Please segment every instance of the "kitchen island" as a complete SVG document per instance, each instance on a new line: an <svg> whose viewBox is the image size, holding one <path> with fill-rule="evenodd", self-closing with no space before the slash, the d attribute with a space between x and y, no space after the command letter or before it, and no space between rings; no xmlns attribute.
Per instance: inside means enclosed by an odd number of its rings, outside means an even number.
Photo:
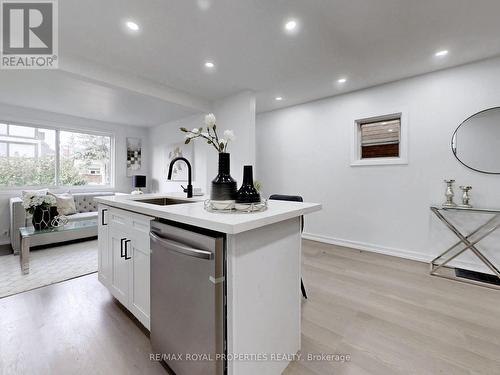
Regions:
<svg viewBox="0 0 500 375"><path fill-rule="evenodd" d="M300 323L301 311L300 281L301 277L301 216L322 209L320 204L295 202L269 201L267 210L255 213L215 213L204 210L204 197L182 198L177 195L146 195L101 197L96 199L99 203L99 279L123 305L129 309L146 328L150 328L150 301L151 289L161 287L149 279L151 248L149 238L152 222L161 222L221 238L224 244L223 275L210 275L206 282L216 284L223 281L224 304L222 332L216 332L217 336L224 335L224 345L216 352L221 357L209 359L222 361L227 368L227 374L280 374L300 349L301 327ZM219 366L216 373L223 373L223 368Z"/></svg>

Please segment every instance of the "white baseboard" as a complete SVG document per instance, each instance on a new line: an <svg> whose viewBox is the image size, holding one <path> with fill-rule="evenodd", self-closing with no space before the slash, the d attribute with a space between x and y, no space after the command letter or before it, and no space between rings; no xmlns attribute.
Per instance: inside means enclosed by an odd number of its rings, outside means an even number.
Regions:
<svg viewBox="0 0 500 375"><path fill-rule="evenodd" d="M334 238L332 237L304 232L302 238L309 240L360 250L398 257L406 259L428 263L434 258L434 256L413 251L394 248L385 247L367 243L356 241ZM454 260L452 265L456 267L482 272L486 272L490 273L488 269L484 268L481 262L476 263L458 260Z"/></svg>
<svg viewBox="0 0 500 375"><path fill-rule="evenodd" d="M429 256L416 252L393 248L385 247L367 243L356 241L340 239L322 235L308 233L304 232L301 236L305 239L336 245L355 249L383 254L428 263L433 259Z"/></svg>

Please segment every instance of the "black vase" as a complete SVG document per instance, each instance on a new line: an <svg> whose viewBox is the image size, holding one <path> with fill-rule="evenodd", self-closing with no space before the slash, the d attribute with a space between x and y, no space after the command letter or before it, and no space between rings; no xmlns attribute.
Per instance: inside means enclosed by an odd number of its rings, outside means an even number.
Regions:
<svg viewBox="0 0 500 375"><path fill-rule="evenodd" d="M57 208L57 206L52 206L49 208L50 218L50 226L52 226L52 221L55 217L59 215Z"/></svg>
<svg viewBox="0 0 500 375"><path fill-rule="evenodd" d="M253 177L253 166L249 165L244 166L243 183L237 193L236 199L236 203L259 203L261 200L260 195L254 186Z"/></svg>
<svg viewBox="0 0 500 375"><path fill-rule="evenodd" d="M57 215L57 207L43 207L39 206L34 209L32 220L33 227L37 230L43 230L51 226L51 222L53 218Z"/></svg>
<svg viewBox="0 0 500 375"><path fill-rule="evenodd" d="M230 153L219 153L218 174L212 182L211 187L211 197L210 197L212 201L233 201L236 199L237 187L237 182L231 177L230 172Z"/></svg>

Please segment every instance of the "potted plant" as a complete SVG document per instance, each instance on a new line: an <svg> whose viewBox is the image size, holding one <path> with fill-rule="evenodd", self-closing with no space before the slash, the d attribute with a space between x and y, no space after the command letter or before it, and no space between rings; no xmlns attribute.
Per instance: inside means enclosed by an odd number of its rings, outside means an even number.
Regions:
<svg viewBox="0 0 500 375"><path fill-rule="evenodd" d="M227 151L229 142L235 140L235 136L233 130L225 130L220 138L217 129L215 114L211 113L205 116L205 127L195 128L191 130L184 128L179 129L186 134L185 144L189 144L193 140L199 138L206 140L207 144L211 145L217 150L219 159L218 164L218 175L212 180L210 197L213 206L218 209L233 209L237 191L237 182L230 176L230 155Z"/></svg>
<svg viewBox="0 0 500 375"><path fill-rule="evenodd" d="M50 195L41 195L32 193L34 194L25 194L22 199L23 200L22 204L28 214L32 215L32 223L36 231L37 230L42 230L47 228L51 226L51 221L53 217L57 215L56 208L53 206L56 204L56 200L54 196Z"/></svg>

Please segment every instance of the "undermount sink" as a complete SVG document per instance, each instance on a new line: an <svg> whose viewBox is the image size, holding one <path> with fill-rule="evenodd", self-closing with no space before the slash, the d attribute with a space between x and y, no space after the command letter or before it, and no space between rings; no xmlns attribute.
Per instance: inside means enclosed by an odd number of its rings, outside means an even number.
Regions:
<svg viewBox="0 0 500 375"><path fill-rule="evenodd" d="M190 203L194 203L194 201L184 200L180 199L166 198L149 198L145 199L138 199L134 201L150 204L163 206L179 204Z"/></svg>

